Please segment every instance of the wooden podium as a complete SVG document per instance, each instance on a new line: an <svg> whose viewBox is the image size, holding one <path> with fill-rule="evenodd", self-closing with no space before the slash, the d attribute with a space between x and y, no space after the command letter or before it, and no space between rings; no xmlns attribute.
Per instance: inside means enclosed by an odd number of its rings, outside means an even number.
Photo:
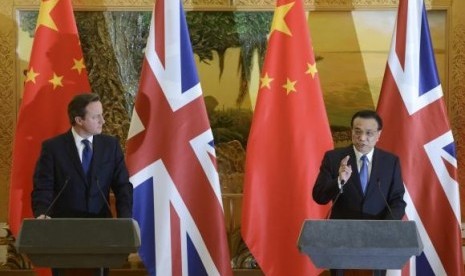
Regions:
<svg viewBox="0 0 465 276"><path fill-rule="evenodd" d="M81 268L120 268L127 260L128 254L137 252L140 245L140 232L139 227L136 221L130 218L126 219L102 218L95 219L67 218L65 219L57 218L51 219L25 219L22 224L16 243L17 252L27 255L33 264L37 267L70 268L74 269Z"/></svg>
<svg viewBox="0 0 465 276"><path fill-rule="evenodd" d="M302 228L298 241L298 248L311 258L316 267L328 269L373 269L377 270L394 269L401 269L410 257L416 255L420 255L423 249L423 246L414 221L386 220L306 220L303 224Z"/></svg>

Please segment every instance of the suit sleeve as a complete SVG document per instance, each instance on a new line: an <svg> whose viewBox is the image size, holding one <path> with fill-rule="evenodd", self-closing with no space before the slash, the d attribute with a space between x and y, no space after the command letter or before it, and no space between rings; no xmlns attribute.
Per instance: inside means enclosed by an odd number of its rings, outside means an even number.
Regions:
<svg viewBox="0 0 465 276"><path fill-rule="evenodd" d="M339 193L338 176L338 172L339 164L331 160L329 152L327 152L324 156L317 179L313 188L312 194L314 201L321 205L326 204L333 199Z"/></svg>
<svg viewBox="0 0 465 276"><path fill-rule="evenodd" d="M111 187L113 192L115 196L117 217L122 218L132 218L133 193L133 187L129 180L129 176L127 168L125 162L123 153L118 141L115 138L115 169L114 173Z"/></svg>
<svg viewBox="0 0 465 276"><path fill-rule="evenodd" d="M402 219L405 214L406 203L403 198L404 197L405 189L403 182L399 158L396 157L393 170L393 182L389 194L388 198L388 202L392 212L393 219ZM390 218L390 214L386 214L386 219Z"/></svg>
<svg viewBox="0 0 465 276"><path fill-rule="evenodd" d="M45 214L53 199L54 195L54 188L53 157L46 142L42 144L41 152L37 161L33 177L33 187L31 195L31 204L34 217L36 217L42 214Z"/></svg>

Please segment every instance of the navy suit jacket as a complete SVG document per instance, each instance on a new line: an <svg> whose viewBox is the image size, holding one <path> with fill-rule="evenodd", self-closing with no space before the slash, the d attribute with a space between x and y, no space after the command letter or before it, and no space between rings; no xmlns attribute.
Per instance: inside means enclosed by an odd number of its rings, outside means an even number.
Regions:
<svg viewBox="0 0 465 276"><path fill-rule="evenodd" d="M111 212L108 207L110 188L115 196L117 217L132 218L132 196L133 188L130 182L122 150L117 139L107 135L94 135L93 140L93 156L89 176L85 176L74 139L71 130L43 142L40 156L37 162L33 179L32 204L33 213L35 217L44 214L54 217L111 217Z"/></svg>
<svg viewBox="0 0 465 276"><path fill-rule="evenodd" d="M402 179L399 157L377 148L374 149L371 172L369 182L364 195L362 191L356 160L355 153L352 146L349 147L336 149L326 152L321 165L319 174L313 189L313 199L319 204L326 204L333 199L333 205L330 218L337 219L402 219L405 213L406 204L403 197L405 190ZM338 177L339 173L340 161L349 154L350 156L349 163L352 168L352 173L350 177L343 187L343 192L339 195Z"/></svg>

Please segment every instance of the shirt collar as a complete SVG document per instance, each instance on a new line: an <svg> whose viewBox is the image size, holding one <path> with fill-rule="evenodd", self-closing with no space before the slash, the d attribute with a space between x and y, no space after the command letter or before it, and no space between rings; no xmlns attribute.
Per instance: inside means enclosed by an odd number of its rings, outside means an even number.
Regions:
<svg viewBox="0 0 465 276"><path fill-rule="evenodd" d="M358 151L355 147L354 145L353 147L355 154L357 162L359 162L362 155L364 155L364 154ZM368 161L368 163L371 163L373 157L374 151L374 147L370 152L366 154Z"/></svg>
<svg viewBox="0 0 465 276"><path fill-rule="evenodd" d="M76 131L73 127L71 129L76 145L80 145L82 140L85 139L89 140L92 145L93 142L93 136L91 136L87 138L81 137Z"/></svg>

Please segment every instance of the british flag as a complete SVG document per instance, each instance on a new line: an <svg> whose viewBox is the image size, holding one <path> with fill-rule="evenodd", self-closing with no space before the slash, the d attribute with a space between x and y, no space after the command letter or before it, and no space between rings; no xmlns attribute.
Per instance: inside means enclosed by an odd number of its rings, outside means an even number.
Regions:
<svg viewBox="0 0 465 276"><path fill-rule="evenodd" d="M209 123L193 56L191 44L181 1L165 0L157 0L154 8L141 76L140 83L127 141L127 163L134 189L134 217L140 225L142 244L139 253L150 275L232 275L231 271L219 180L216 168L216 159L212 133Z"/></svg>
<svg viewBox="0 0 465 276"><path fill-rule="evenodd" d="M415 220L424 246L423 253L410 261L404 272L411 275L464 275L461 244L461 222L459 188L457 180L457 164L455 144L448 120L443 97L442 87L438 76L425 5L422 0L400 0L399 4L396 28L394 33L378 106L378 111L385 122L379 146L392 151L399 155L406 189L405 199L407 203L406 214L408 220Z"/></svg>

